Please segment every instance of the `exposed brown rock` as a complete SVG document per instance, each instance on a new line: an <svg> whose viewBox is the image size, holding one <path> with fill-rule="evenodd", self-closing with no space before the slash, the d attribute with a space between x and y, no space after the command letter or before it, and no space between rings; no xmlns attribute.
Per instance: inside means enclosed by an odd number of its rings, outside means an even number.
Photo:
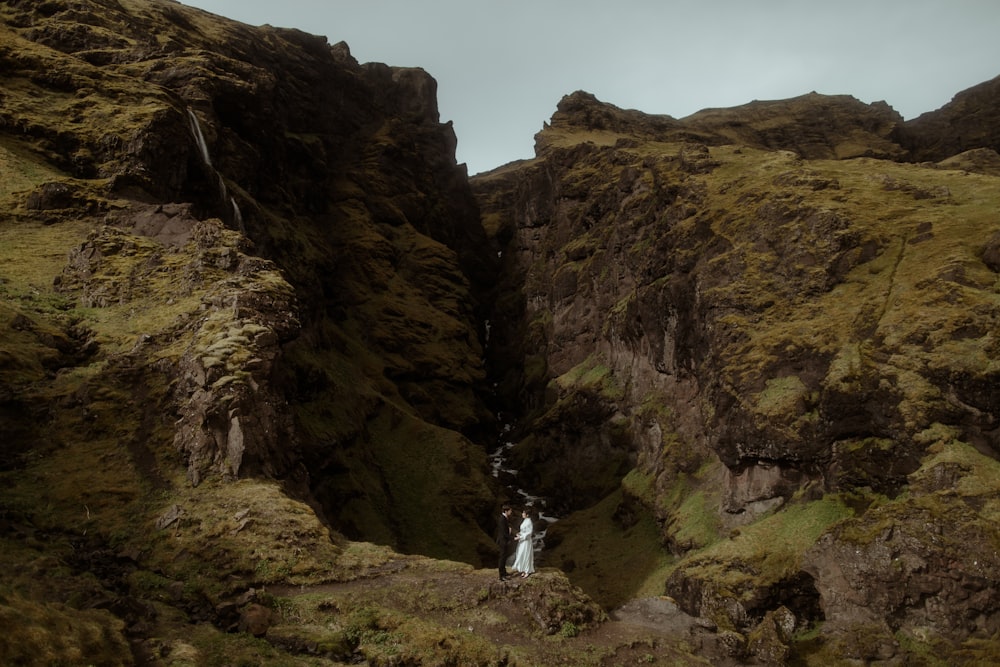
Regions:
<svg viewBox="0 0 1000 667"><path fill-rule="evenodd" d="M683 125L713 136L713 143L724 142L792 151L806 159L841 159L859 157L873 157L897 160L906 154L898 144L897 132L903 121L902 117L884 102L865 104L849 96L827 96L813 92L794 99L774 101L755 101L745 105L728 109L703 110L683 119Z"/></svg>
<svg viewBox="0 0 1000 667"><path fill-rule="evenodd" d="M474 179L454 160L455 130L438 118L435 81L427 71L355 62L347 45L295 30L241 25L174 2L151 0L8 2L0 6L0 247L4 270L0 318L3 616L17 651L0 659L66 662L86 643L87 662L121 664L128 644L136 661L210 662L222 646L244 657L234 630L266 638L276 652L378 663L383 644L414 665L431 655L457 663L686 663L695 651L716 664L935 660L973 662L997 648L997 460L1000 456L996 281L1000 258L993 81L959 94L949 106L906 124L888 105L818 94L703 111L681 120L615 108L582 91L566 96L536 141L537 156ZM499 488L486 463L498 421L509 426L511 481L546 495L567 525L596 516L584 531L554 529L544 557L566 568L573 581L550 566L521 582L494 582L491 531ZM672 594L626 605L608 622L595 600L620 602L638 590ZM443 560L400 556L370 542ZM75 627L57 639L48 627Z"/></svg>
<svg viewBox="0 0 1000 667"><path fill-rule="evenodd" d="M997 127L1000 92L1000 76L958 93L950 102L940 109L928 112L906 123L902 142L911 152L913 160L938 162L971 150L984 149L1000 152L1000 131Z"/></svg>
<svg viewBox="0 0 1000 667"><path fill-rule="evenodd" d="M248 604L241 612L238 627L240 632L245 632L251 634L256 637L262 637L266 635L268 630L274 622L274 613L268 608L256 603Z"/></svg>
<svg viewBox="0 0 1000 667"><path fill-rule="evenodd" d="M666 581L666 589L686 611L739 631L761 661L780 664L795 650L766 620L783 604L801 624L823 624L836 651L862 659L890 659L901 650L892 633L915 633L924 639L991 636L988 616L955 629L950 622L923 611L923 579L888 577L886 558L870 552L880 540L862 528L880 514L866 509L883 497L912 535L933 528L990 563L990 540L968 540L935 509L935 517L922 516L920 497L926 457L955 431L964 456L976 451L987 457L946 477L952 484L977 486L998 452L995 393L982 384L995 381L992 365L971 367L947 350L961 339L992 360L996 348L987 341L996 221L978 199L995 188L990 178L952 171L957 168L989 175L987 156L975 152L938 165L903 166L912 157L901 117L885 105L817 95L704 112L679 120L617 109L582 92L565 97L552 121L536 138L536 158L473 178L483 211L501 248L510 287L524 293L496 312L502 349L505 385L523 399L512 457L523 481L568 507L583 509L595 483L610 484L580 461L603 461L603 472L634 466L616 517L635 517L635 503L644 501L659 519L662 543L683 558ZM792 547L764 528L824 506L844 523ZM946 576L945 557L912 544L892 552L915 554L933 581ZM947 237L981 239L946 261L931 248L948 246ZM862 579L869 593L847 607L840 596ZM783 549L808 567L769 565ZM861 629L870 637L849 651L838 642ZM978 305L958 309L953 284ZM984 599L998 590L992 578L975 588ZM850 563L859 569L839 578L834 568ZM580 554L562 555L580 573ZM962 209L938 217L941 205ZM950 600L942 588L928 594Z"/></svg>

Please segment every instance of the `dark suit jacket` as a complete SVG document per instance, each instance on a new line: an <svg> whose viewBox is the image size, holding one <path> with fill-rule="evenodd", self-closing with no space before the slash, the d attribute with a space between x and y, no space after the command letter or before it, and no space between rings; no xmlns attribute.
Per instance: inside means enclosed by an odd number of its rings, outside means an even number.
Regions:
<svg viewBox="0 0 1000 667"><path fill-rule="evenodd" d="M496 534L496 542L503 550L507 546L511 536L510 526L508 517L502 514L498 523Z"/></svg>

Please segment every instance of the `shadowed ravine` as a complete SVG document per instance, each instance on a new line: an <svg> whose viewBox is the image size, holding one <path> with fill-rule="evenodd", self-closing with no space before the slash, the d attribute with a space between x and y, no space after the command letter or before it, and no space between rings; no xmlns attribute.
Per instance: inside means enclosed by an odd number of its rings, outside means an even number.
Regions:
<svg viewBox="0 0 1000 667"><path fill-rule="evenodd" d="M527 508L531 511L534 529L532 538L535 551L536 564L544 565L545 538L549 525L557 521L558 517L546 513L547 503L544 497L534 495L518 485L518 470L507 467L506 456L515 443L506 440L503 436L511 431L507 426L501 429L501 438L498 446L490 455L490 464L493 475L505 490L504 497L510 498L509 503L514 507L515 524L518 520L521 510Z"/></svg>
<svg viewBox="0 0 1000 667"><path fill-rule="evenodd" d="M16 665L840 665L991 665L1000 638L1000 277L1000 78L960 92L944 107L907 122L887 104L814 93L673 118L618 108L580 90L566 95L535 138L535 156L471 177L455 159L455 128L438 117L436 80L421 68L357 62L347 45L296 30L242 24L167 0L0 2L0 625L0 663ZM500 583L493 533L501 502L541 510L536 575Z"/></svg>

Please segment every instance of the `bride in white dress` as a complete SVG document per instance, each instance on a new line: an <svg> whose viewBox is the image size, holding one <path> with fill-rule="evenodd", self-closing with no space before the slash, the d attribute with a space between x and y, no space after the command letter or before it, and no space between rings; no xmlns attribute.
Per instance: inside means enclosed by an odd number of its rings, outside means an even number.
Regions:
<svg viewBox="0 0 1000 667"><path fill-rule="evenodd" d="M535 572L534 563L534 549L532 537L533 533L533 523L528 509L524 509L522 512L523 519L516 537L517 543L515 558L512 569L520 574L521 577L526 577Z"/></svg>

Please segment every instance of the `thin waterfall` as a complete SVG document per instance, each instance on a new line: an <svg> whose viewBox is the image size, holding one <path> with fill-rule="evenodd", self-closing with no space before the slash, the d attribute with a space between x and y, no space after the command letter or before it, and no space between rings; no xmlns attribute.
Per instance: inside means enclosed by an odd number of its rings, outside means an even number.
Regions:
<svg viewBox="0 0 1000 667"><path fill-rule="evenodd" d="M533 495L523 488L517 487L511 487L519 498L521 506L533 508L537 517L534 523L533 547L537 559L544 548L544 540L549 525L557 521L557 517L545 513L546 502L545 498ZM516 444L507 437L514 429L514 425L506 422L501 430L500 446L489 456L493 476L499 479L503 478L517 480L518 470L507 467L506 455Z"/></svg>
<svg viewBox="0 0 1000 667"><path fill-rule="evenodd" d="M233 219L234 223L242 234L246 235L246 232L241 211L234 197L230 197L232 207Z"/></svg>
<svg viewBox="0 0 1000 667"><path fill-rule="evenodd" d="M209 150L197 116L191 109L187 108L187 112L190 128L200 153L203 163L215 178L221 202L224 210L230 211L232 226L236 227L242 234L247 235L241 211L234 197L230 196L222 174L213 166Z"/></svg>
<svg viewBox="0 0 1000 667"><path fill-rule="evenodd" d="M214 171L206 141L202 131L197 117L189 107L187 113L191 130L201 155L203 163Z"/></svg>

